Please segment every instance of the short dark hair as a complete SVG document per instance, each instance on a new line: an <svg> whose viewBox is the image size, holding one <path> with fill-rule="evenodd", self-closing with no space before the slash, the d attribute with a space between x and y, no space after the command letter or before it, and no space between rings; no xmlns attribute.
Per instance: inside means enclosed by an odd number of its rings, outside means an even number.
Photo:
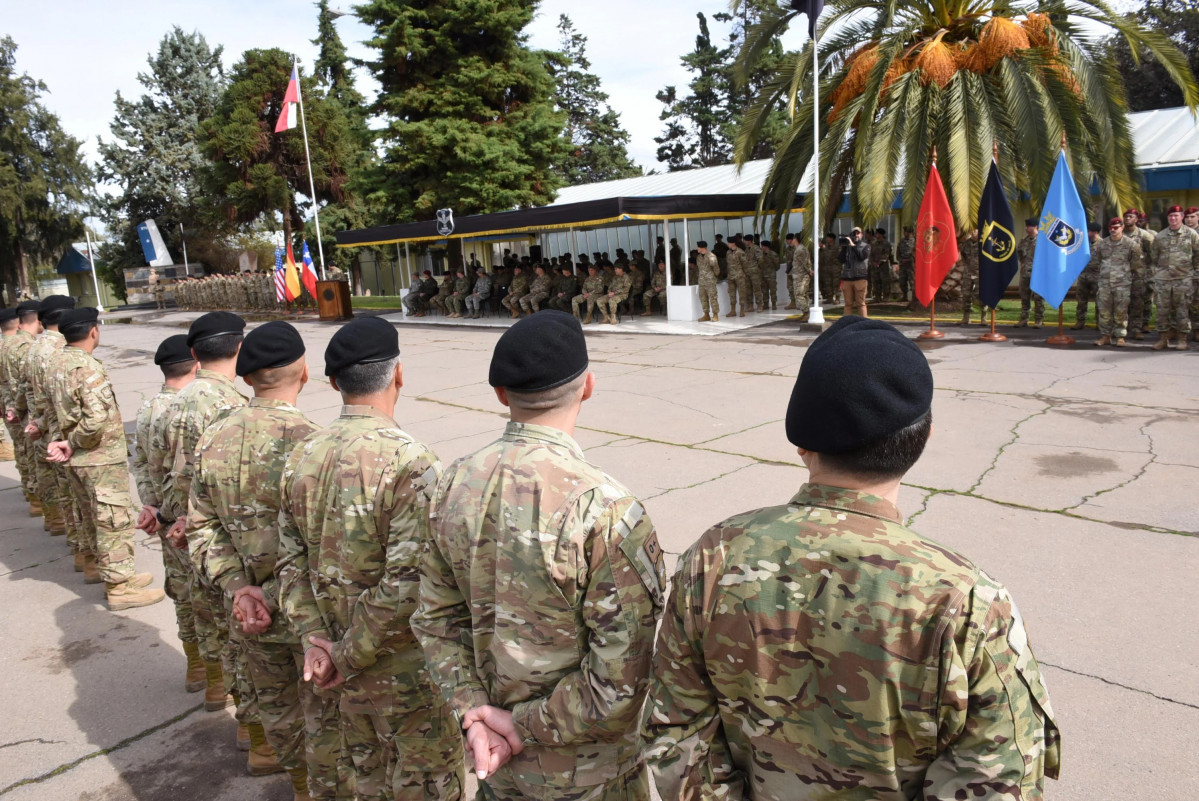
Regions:
<svg viewBox="0 0 1199 801"><path fill-rule="evenodd" d="M196 341L192 346L193 355L202 363L212 361L220 361L230 359L237 355L239 347L243 340L243 335L239 333L227 333Z"/></svg>
<svg viewBox="0 0 1199 801"><path fill-rule="evenodd" d="M931 431L932 414L931 409L917 421L894 433L866 444L854 450L841 453L821 453L820 457L824 464L838 472L856 476L884 479L896 479L906 474L922 455Z"/></svg>
<svg viewBox="0 0 1199 801"><path fill-rule="evenodd" d="M0 330L9 331L16 329L19 325L18 319L14 316L0 323Z"/></svg>
<svg viewBox="0 0 1199 801"><path fill-rule="evenodd" d="M68 344L74 343L84 340L97 325L96 321L75 323L61 329L60 332L63 336Z"/></svg>
<svg viewBox="0 0 1199 801"><path fill-rule="evenodd" d="M159 365L165 379L170 379L180 378L191 371L195 364L195 360L188 360Z"/></svg>
<svg viewBox="0 0 1199 801"><path fill-rule="evenodd" d="M38 319L39 315L38 311L34 310L29 310L18 313L18 317L19 323L23 325L30 323L34 320Z"/></svg>
<svg viewBox="0 0 1199 801"><path fill-rule="evenodd" d="M397 355L391 359L353 364L342 369L334 375L338 390L346 396L357 397L374 394L385 390L393 381L396 367L401 361L401 356Z"/></svg>
<svg viewBox="0 0 1199 801"><path fill-rule="evenodd" d="M47 312L40 312L39 315L44 327L57 326L63 314L67 310L64 308L51 310Z"/></svg>

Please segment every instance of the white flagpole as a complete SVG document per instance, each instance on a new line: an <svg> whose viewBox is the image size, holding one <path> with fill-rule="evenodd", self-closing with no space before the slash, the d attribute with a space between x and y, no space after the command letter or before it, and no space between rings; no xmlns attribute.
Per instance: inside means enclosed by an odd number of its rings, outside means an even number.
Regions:
<svg viewBox="0 0 1199 801"><path fill-rule="evenodd" d="M188 258L186 249L186 245L182 223L179 223L183 255L185 262L185 276L189 276L190 272L188 262Z"/></svg>
<svg viewBox="0 0 1199 801"><path fill-rule="evenodd" d="M90 231L85 228L85 233L87 245L88 258L91 269L96 296L96 307L99 312L104 312L100 295L98 284L90 237Z"/></svg>
<svg viewBox="0 0 1199 801"><path fill-rule="evenodd" d="M300 78L297 66L297 95L309 177L311 197L313 206L321 278L323 281L326 277L319 221L319 203L316 195L312 173L310 154L306 126Z"/></svg>
<svg viewBox="0 0 1199 801"><path fill-rule="evenodd" d="M812 200L809 204L811 212L811 224L809 228L812 244L813 284L811 288L813 302L809 312L808 323L824 324L825 320L820 300L819 279L819 244L822 240L819 218L819 172L820 168L819 145L819 77L818 44L816 22L814 18L810 20L812 28L813 66L813 177Z"/></svg>

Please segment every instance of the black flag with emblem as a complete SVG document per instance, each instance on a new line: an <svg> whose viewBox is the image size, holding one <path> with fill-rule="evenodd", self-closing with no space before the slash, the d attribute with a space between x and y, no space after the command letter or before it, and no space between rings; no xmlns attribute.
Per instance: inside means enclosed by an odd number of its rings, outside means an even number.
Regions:
<svg viewBox="0 0 1199 801"><path fill-rule="evenodd" d="M978 217L979 245L979 295L982 305L991 308L996 308L1006 289L1019 269L1016 248L1017 243L1012 214L997 167L993 160L981 200Z"/></svg>
<svg viewBox="0 0 1199 801"><path fill-rule="evenodd" d="M816 35L816 25L817 19L822 11L824 6L824 0L791 0L790 5L793 10L807 15L809 24L808 28L810 37L815 41Z"/></svg>

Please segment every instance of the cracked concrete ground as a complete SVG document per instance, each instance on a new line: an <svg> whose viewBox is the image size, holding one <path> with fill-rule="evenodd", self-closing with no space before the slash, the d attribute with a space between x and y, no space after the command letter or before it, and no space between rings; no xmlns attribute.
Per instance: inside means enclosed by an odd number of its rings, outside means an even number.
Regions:
<svg viewBox="0 0 1199 801"><path fill-rule="evenodd" d="M975 342L977 332L952 330L947 339L927 347L936 380L934 438L900 493L901 511L918 531L963 551L1013 590L1044 668L1065 740L1063 778L1046 786L1048 799L1192 799L1199 782L1193 735L1199 729L1199 652L1192 611L1199 603L1199 507L1192 494L1199 483L1199 353L1154 353L1143 347L1099 351L1084 341L1068 351L1043 346L1044 332L1026 332L999 346ZM0 464L0 627L8 688L1 701L0 796L4 799L81 799L111 801L290 799L286 779L247 777L230 714L199 711L199 697L182 692L182 656L169 603L113 615L103 610L103 592L73 573L62 538L52 538L24 513L12 463ZM783 324L711 338L602 334L588 336L599 387L582 412L577 438L592 458L644 499L672 561L708 526L747 508L784 503L806 476L781 426L793 378L812 335ZM448 462L492 440L503 426L502 410L484 381L495 330L403 327L406 386L396 417ZM190 314L134 315L134 324L105 326L99 353L111 372L127 424L160 380L149 359L160 338L180 331ZM321 354L336 325L300 323L315 368L299 406L320 424L336 416L340 402L320 375ZM160 556L153 541L137 544L138 566L162 574Z"/></svg>

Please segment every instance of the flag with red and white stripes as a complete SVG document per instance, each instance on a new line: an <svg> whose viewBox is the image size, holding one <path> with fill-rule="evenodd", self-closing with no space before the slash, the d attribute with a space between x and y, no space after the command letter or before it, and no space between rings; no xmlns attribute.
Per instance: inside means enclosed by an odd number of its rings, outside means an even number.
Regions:
<svg viewBox="0 0 1199 801"><path fill-rule="evenodd" d="M297 108L299 101L299 94L300 90L296 66L293 64L293 70L282 101L283 107L277 122L275 133L279 133L297 126L298 119Z"/></svg>
<svg viewBox="0 0 1199 801"><path fill-rule="evenodd" d="M286 300L285 285L285 272L283 260L283 250L277 247L275 250L275 260L274 279L276 291L276 300L281 303Z"/></svg>

